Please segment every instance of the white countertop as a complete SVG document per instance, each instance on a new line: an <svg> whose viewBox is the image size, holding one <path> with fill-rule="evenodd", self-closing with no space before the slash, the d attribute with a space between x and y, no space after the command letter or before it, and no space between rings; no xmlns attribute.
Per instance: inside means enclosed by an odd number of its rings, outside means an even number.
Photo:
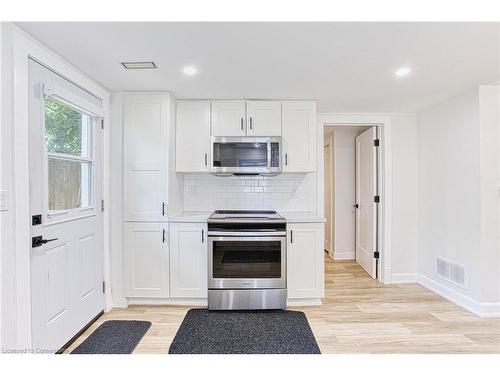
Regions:
<svg viewBox="0 0 500 375"><path fill-rule="evenodd" d="M316 214L309 212L279 212L279 214L286 218L287 222L294 223L292 222L303 223L322 223L326 221L325 218L321 217Z"/></svg>
<svg viewBox="0 0 500 375"><path fill-rule="evenodd" d="M170 216L170 222L196 222L200 223L207 222L208 217L211 215L212 211L184 211L177 214Z"/></svg>
<svg viewBox="0 0 500 375"><path fill-rule="evenodd" d="M184 211L177 214L170 216L170 222L194 222L201 223L206 222L212 211ZM317 216L317 215L310 212L279 212L279 214L286 218L287 222L294 223L292 222L303 223L320 223L325 222L325 218Z"/></svg>

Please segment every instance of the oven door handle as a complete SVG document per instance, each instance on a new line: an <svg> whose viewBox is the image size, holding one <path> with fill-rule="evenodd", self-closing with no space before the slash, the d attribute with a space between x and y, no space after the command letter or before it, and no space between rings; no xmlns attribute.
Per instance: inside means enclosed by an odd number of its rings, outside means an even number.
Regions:
<svg viewBox="0 0 500 375"><path fill-rule="evenodd" d="M224 237L233 238L249 237L253 238L258 237L286 237L286 231L266 232L233 232L213 231L208 231L208 237Z"/></svg>

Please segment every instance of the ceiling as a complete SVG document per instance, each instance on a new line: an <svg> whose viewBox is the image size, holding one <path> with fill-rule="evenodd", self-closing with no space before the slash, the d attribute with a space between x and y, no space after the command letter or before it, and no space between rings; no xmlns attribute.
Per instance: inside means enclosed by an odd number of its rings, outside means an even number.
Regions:
<svg viewBox="0 0 500 375"><path fill-rule="evenodd" d="M22 22L17 25L110 90L170 90L179 98L225 98L316 99L320 112L416 111L475 85L500 83L500 23L144 23L100 23ZM152 61L156 62L159 70L127 71L119 63L123 61ZM406 77L395 77L394 71L403 66L409 66L413 71ZM199 73L193 76L186 76L181 70L186 65L195 66Z"/></svg>

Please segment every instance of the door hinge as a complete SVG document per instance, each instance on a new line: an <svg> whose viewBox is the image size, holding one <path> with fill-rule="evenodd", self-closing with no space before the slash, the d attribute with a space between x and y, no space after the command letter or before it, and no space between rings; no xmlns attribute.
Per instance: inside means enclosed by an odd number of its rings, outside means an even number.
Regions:
<svg viewBox="0 0 500 375"><path fill-rule="evenodd" d="M101 200L101 211L104 212L104 200Z"/></svg>
<svg viewBox="0 0 500 375"><path fill-rule="evenodd" d="M377 147L378 147L380 142L379 143L379 139L375 139L374 142L374 146Z"/></svg>
<svg viewBox="0 0 500 375"><path fill-rule="evenodd" d="M106 284L104 280L102 283L102 289L103 295L105 293L106 289Z"/></svg>
<svg viewBox="0 0 500 375"><path fill-rule="evenodd" d="M375 251L374 253L374 257L375 259L379 259L379 251Z"/></svg>
<svg viewBox="0 0 500 375"><path fill-rule="evenodd" d="M375 203L379 203L380 201L380 196L376 195L375 197L374 195L374 201Z"/></svg>

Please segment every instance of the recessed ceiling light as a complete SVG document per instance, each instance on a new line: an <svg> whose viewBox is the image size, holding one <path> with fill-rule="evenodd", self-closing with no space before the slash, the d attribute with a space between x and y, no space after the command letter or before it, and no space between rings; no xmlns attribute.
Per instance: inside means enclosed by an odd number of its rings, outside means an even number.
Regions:
<svg viewBox="0 0 500 375"><path fill-rule="evenodd" d="M187 75L193 75L197 73L197 71L194 67L190 66L187 66L183 68L183 72Z"/></svg>
<svg viewBox="0 0 500 375"><path fill-rule="evenodd" d="M411 69L408 67L403 67L397 70L396 70L395 74L397 77L401 77L406 76L411 72Z"/></svg>
<svg viewBox="0 0 500 375"><path fill-rule="evenodd" d="M156 69L157 67L155 63L151 61L149 62L123 62L121 63L122 65L125 69Z"/></svg>

